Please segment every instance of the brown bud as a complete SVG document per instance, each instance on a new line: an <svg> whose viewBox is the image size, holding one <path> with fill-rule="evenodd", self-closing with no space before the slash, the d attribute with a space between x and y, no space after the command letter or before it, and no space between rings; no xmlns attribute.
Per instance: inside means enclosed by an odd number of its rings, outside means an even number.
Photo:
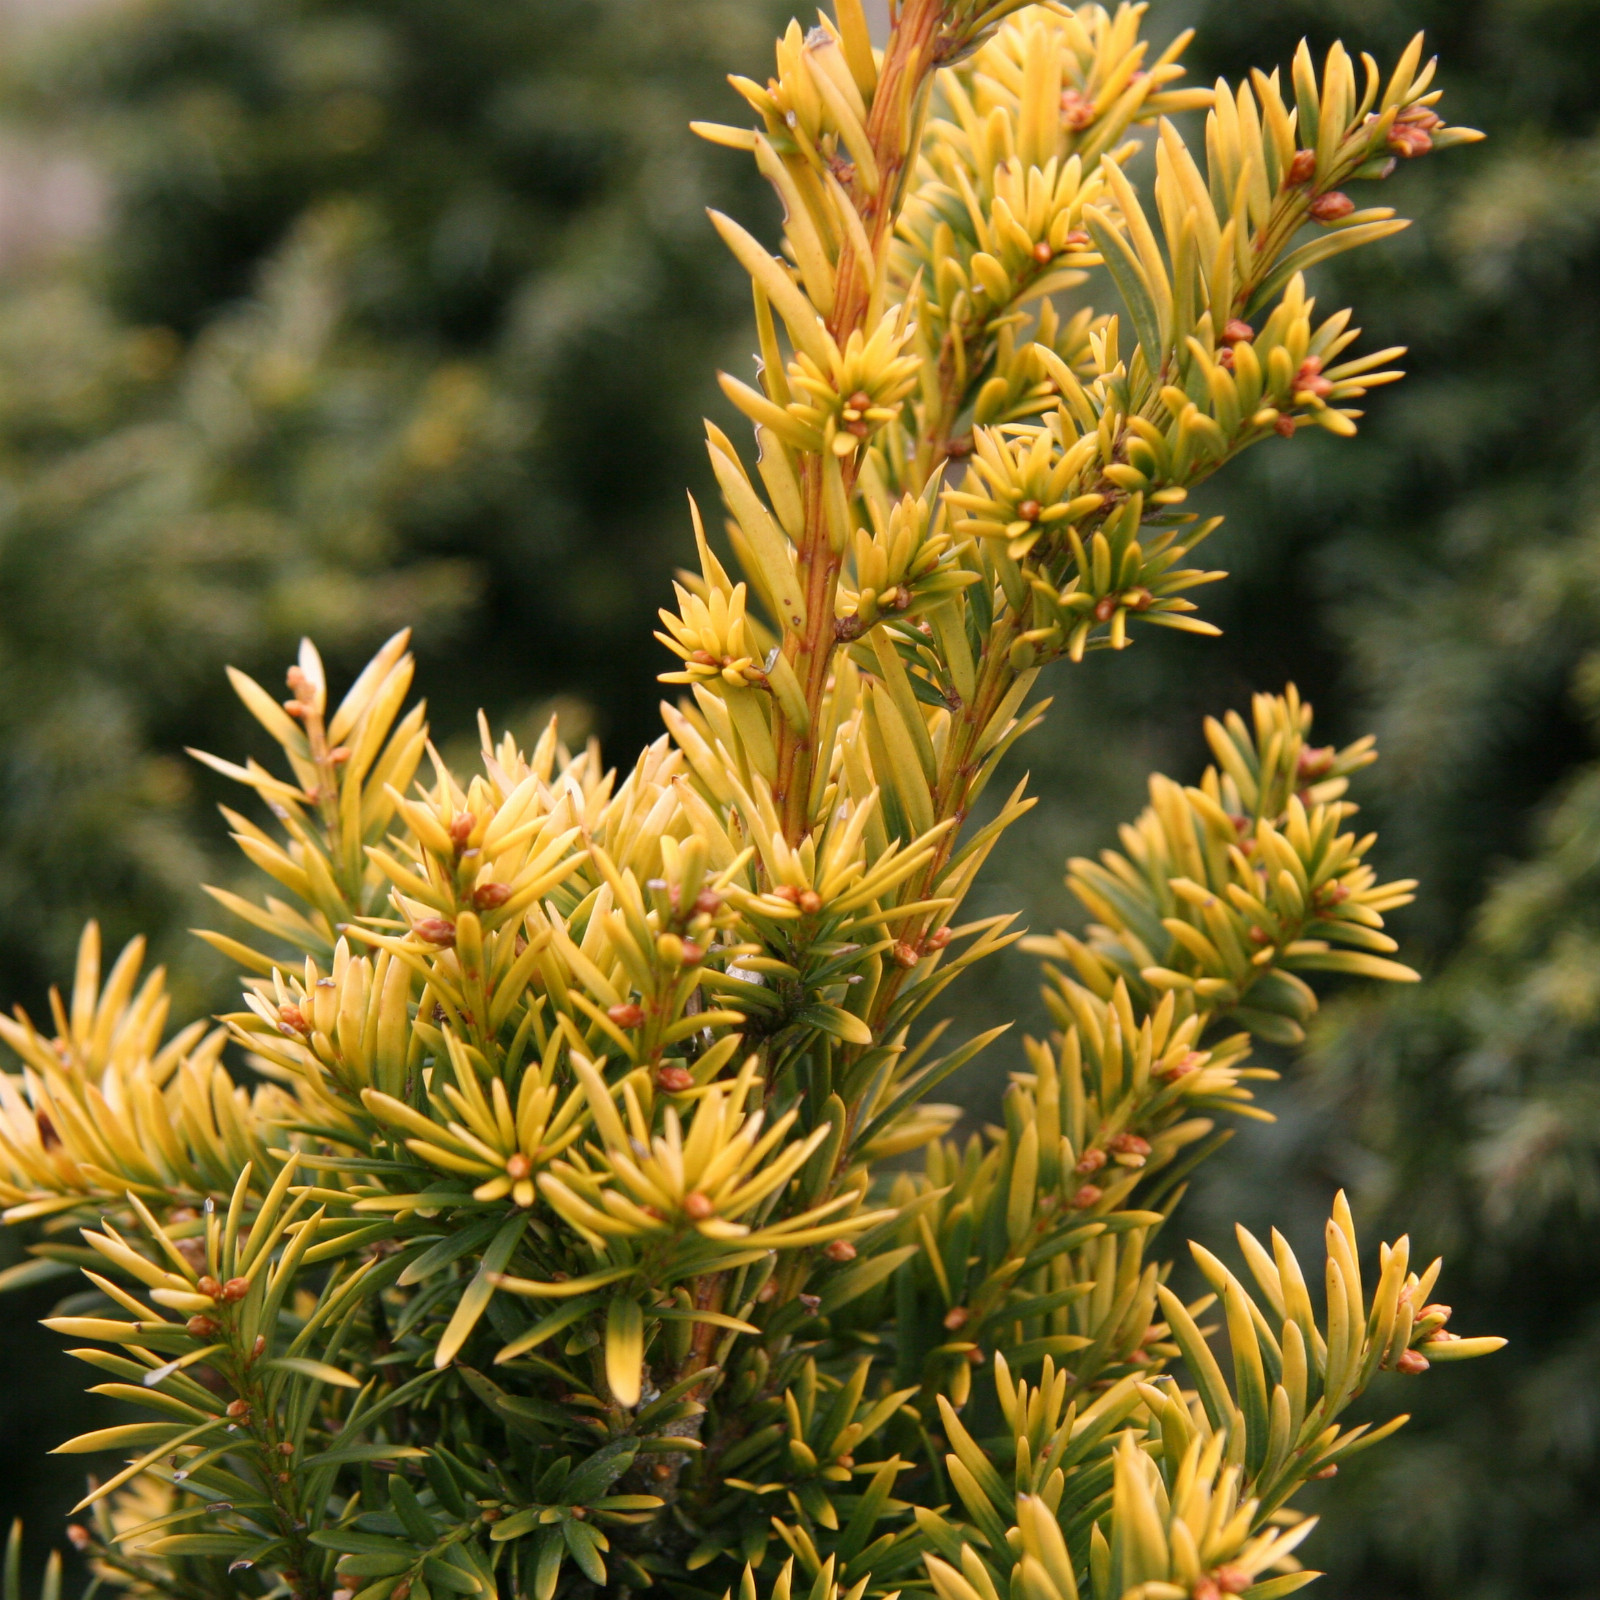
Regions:
<svg viewBox="0 0 1600 1600"><path fill-rule="evenodd" d="M1102 1198L1103 1192L1098 1186L1091 1184L1085 1184L1079 1188L1073 1196L1071 1203L1076 1209L1087 1209L1095 1205Z"/></svg>
<svg viewBox="0 0 1600 1600"><path fill-rule="evenodd" d="M1037 521L1041 513L1042 508L1039 502L1033 499L1027 499L1018 504L1017 513L1019 519L1030 523Z"/></svg>
<svg viewBox="0 0 1600 1600"><path fill-rule="evenodd" d="M1310 216L1316 221L1327 224L1341 220L1354 212L1355 206L1348 196L1340 191L1331 191L1315 198L1308 207Z"/></svg>
<svg viewBox="0 0 1600 1600"><path fill-rule="evenodd" d="M330 750L327 755L328 762L335 767L346 764L350 758L352 752L348 746L340 745Z"/></svg>
<svg viewBox="0 0 1600 1600"><path fill-rule="evenodd" d="M1317 748L1304 747L1300 752L1297 761L1297 775L1302 782L1319 780L1331 772L1335 759L1335 752L1332 746Z"/></svg>
<svg viewBox="0 0 1600 1600"><path fill-rule="evenodd" d="M1332 1463L1311 1474L1312 1478L1318 1480L1330 1479L1337 1476L1339 1469L1337 1463Z"/></svg>
<svg viewBox="0 0 1600 1600"><path fill-rule="evenodd" d="M293 1443L289 1441L282 1441L276 1447L279 1454L287 1457L294 1454L295 1447Z"/></svg>
<svg viewBox="0 0 1600 1600"><path fill-rule="evenodd" d="M191 1337L202 1341L211 1340L219 1330L219 1324L212 1318L203 1314L198 1314L188 1319L185 1325L187 1331Z"/></svg>
<svg viewBox="0 0 1600 1600"><path fill-rule="evenodd" d="M1081 131L1093 123L1096 116L1095 104L1076 89L1068 88L1061 94L1061 121L1069 131Z"/></svg>
<svg viewBox="0 0 1600 1600"><path fill-rule="evenodd" d="M686 1196L683 1205L684 1213L694 1221L706 1220L715 1214L715 1205L707 1195L695 1190Z"/></svg>
<svg viewBox="0 0 1600 1600"><path fill-rule="evenodd" d="M1131 1133L1125 1132L1116 1136L1111 1142L1111 1148L1116 1152L1148 1156L1151 1152L1151 1145L1143 1138Z"/></svg>
<svg viewBox="0 0 1600 1600"><path fill-rule="evenodd" d="M1316 154L1314 150L1302 149L1295 153L1285 175L1285 185L1291 187L1297 187L1309 182L1316 172Z"/></svg>
<svg viewBox="0 0 1600 1600"><path fill-rule="evenodd" d="M858 389L849 396L845 405L850 409L862 412L871 407L873 403L872 398L867 392Z"/></svg>
<svg viewBox="0 0 1600 1600"><path fill-rule="evenodd" d="M229 1303L236 1303L248 1295L251 1285L247 1278L241 1276L232 1278L223 1284L220 1292L222 1300Z"/></svg>
<svg viewBox="0 0 1600 1600"><path fill-rule="evenodd" d="M1274 429L1281 437L1292 438L1297 430L1297 423L1293 417L1279 415L1274 424Z"/></svg>
<svg viewBox="0 0 1600 1600"><path fill-rule="evenodd" d="M777 1278L769 1277L762 1285L756 1296L757 1302L764 1304L770 1303L776 1297L778 1290Z"/></svg>
<svg viewBox="0 0 1600 1600"><path fill-rule="evenodd" d="M448 831L451 839L458 846L463 845L467 842L476 824L476 818L469 812L456 813L451 822Z"/></svg>
<svg viewBox="0 0 1600 1600"><path fill-rule="evenodd" d="M266 1351L266 1340L264 1335L258 1335L253 1344L250 1358L252 1361L259 1358Z"/></svg>
<svg viewBox="0 0 1600 1600"><path fill-rule="evenodd" d="M1407 1375L1417 1375L1429 1369L1430 1362L1419 1350L1407 1349L1401 1353L1396 1362L1396 1370Z"/></svg>
<svg viewBox="0 0 1600 1600"><path fill-rule="evenodd" d="M934 950L942 950L948 946L952 938L952 931L947 925L933 931L925 941L927 947Z"/></svg>
<svg viewBox="0 0 1600 1600"><path fill-rule="evenodd" d="M1158 1075L1169 1081L1174 1081L1199 1069L1205 1062L1205 1052L1189 1051L1175 1062L1161 1069Z"/></svg>
<svg viewBox="0 0 1600 1600"><path fill-rule="evenodd" d="M966 1359L972 1366L980 1366L984 1364L986 1358L981 1348L975 1346L966 1352Z"/></svg>
<svg viewBox="0 0 1600 1600"><path fill-rule="evenodd" d="M1297 370L1295 380L1296 386L1308 386L1314 384L1322 373L1325 364L1320 356L1308 355L1302 362Z"/></svg>
<svg viewBox="0 0 1600 1600"><path fill-rule="evenodd" d="M1048 241L1042 240L1034 245L1032 252L1033 258L1041 265L1046 265L1054 258L1054 252Z"/></svg>
<svg viewBox="0 0 1600 1600"><path fill-rule="evenodd" d="M283 1029L304 1035L309 1032L309 1026L304 1014L296 1005L284 1005L279 1008L280 1023Z"/></svg>
<svg viewBox="0 0 1600 1600"><path fill-rule="evenodd" d="M642 1025L645 1019L644 1011L637 1003L625 1002L608 1008L607 1015L610 1021L620 1028L633 1029Z"/></svg>
<svg viewBox="0 0 1600 1600"><path fill-rule="evenodd" d="M1209 1577L1203 1577L1196 1582L1191 1591L1192 1600L1220 1600L1220 1590L1214 1581Z"/></svg>
<svg viewBox="0 0 1600 1600"><path fill-rule="evenodd" d="M943 1320L943 1325L946 1330L954 1332L960 1330L970 1319L970 1310L963 1306L957 1306L950 1309L946 1314Z"/></svg>
<svg viewBox="0 0 1600 1600"><path fill-rule="evenodd" d="M252 1411L249 1402L241 1398L233 1400L226 1408L226 1415L236 1420L247 1419Z"/></svg>
<svg viewBox="0 0 1600 1600"><path fill-rule="evenodd" d="M921 952L913 945L904 941L895 943L893 950L893 959L901 967L908 970L915 968L921 959Z"/></svg>
<svg viewBox="0 0 1600 1600"><path fill-rule="evenodd" d="M843 1263L856 1259L858 1253L855 1245L844 1239L835 1239L825 1247L824 1254L833 1261Z"/></svg>
<svg viewBox="0 0 1600 1600"><path fill-rule="evenodd" d="M1430 1303L1422 1308L1417 1317L1418 1322L1435 1318L1441 1326L1449 1320L1453 1313L1453 1307L1440 1303Z"/></svg>
<svg viewBox="0 0 1600 1600"><path fill-rule="evenodd" d="M1230 1565L1218 1568L1213 1575L1218 1587L1223 1593L1234 1595L1240 1594L1250 1587L1253 1581L1250 1575L1239 1567Z"/></svg>
<svg viewBox="0 0 1600 1600"><path fill-rule="evenodd" d="M1104 1149L1092 1148L1087 1150L1075 1165L1075 1171L1082 1175L1090 1175L1104 1167L1107 1161L1107 1155Z"/></svg>
<svg viewBox="0 0 1600 1600"><path fill-rule="evenodd" d="M808 1316L814 1317L820 1314L821 1306L821 1296L801 1293L796 1297Z"/></svg>
<svg viewBox="0 0 1600 1600"><path fill-rule="evenodd" d="M773 888L770 892L773 897L784 900L793 905L798 905L802 891L798 886L785 884Z"/></svg>
<svg viewBox="0 0 1600 1600"><path fill-rule="evenodd" d="M682 944L682 963L687 966L694 966L699 964L703 958L703 951L699 945L693 941L685 939Z"/></svg>
<svg viewBox="0 0 1600 1600"><path fill-rule="evenodd" d="M532 1163L529 1157L521 1151L517 1151L506 1160L506 1171L508 1176L515 1181L519 1182L529 1177L532 1171Z"/></svg>
<svg viewBox="0 0 1600 1600"><path fill-rule="evenodd" d="M1418 125L1397 123L1390 131L1387 142L1388 148L1401 158L1410 159L1430 152L1433 147L1433 140L1429 132Z"/></svg>
<svg viewBox="0 0 1600 1600"><path fill-rule="evenodd" d="M1066 236L1064 242L1065 246L1070 249L1086 249L1091 245L1092 241L1089 234L1081 230L1072 230Z"/></svg>
<svg viewBox="0 0 1600 1600"><path fill-rule="evenodd" d="M698 913L709 916L714 915L721 909L723 902L722 897L710 889L706 888L701 890L697 895L694 904L694 910Z"/></svg>
<svg viewBox="0 0 1600 1600"><path fill-rule="evenodd" d="M439 947L448 948L454 946L456 935L455 925L448 920L440 917L429 917L421 920L414 925L412 931L425 941Z"/></svg>
<svg viewBox="0 0 1600 1600"><path fill-rule="evenodd" d="M1226 325L1223 332L1223 341L1230 345L1240 343L1252 343L1255 337L1255 332L1251 324L1241 319L1232 319Z"/></svg>
<svg viewBox="0 0 1600 1600"><path fill-rule="evenodd" d="M1109 621L1119 607L1119 597L1115 595L1108 595L1101 598L1093 608L1093 614L1096 620L1102 622Z"/></svg>
<svg viewBox="0 0 1600 1600"><path fill-rule="evenodd" d="M1252 944L1262 948L1275 943L1273 936L1266 930L1258 926L1252 926L1248 931L1247 937Z"/></svg>
<svg viewBox="0 0 1600 1600"><path fill-rule="evenodd" d="M47 1151L60 1147L62 1142L49 1116L42 1110L36 1110L35 1121L42 1148Z"/></svg>
<svg viewBox="0 0 1600 1600"><path fill-rule="evenodd" d="M681 1093L694 1087L694 1077L690 1070L680 1065L673 1064L661 1067L656 1074L655 1080L658 1087L669 1093Z"/></svg>
<svg viewBox="0 0 1600 1600"><path fill-rule="evenodd" d="M199 1278L196 1287L198 1292L212 1299L216 1299L220 1296L222 1287L216 1278L208 1274Z"/></svg>
<svg viewBox="0 0 1600 1600"><path fill-rule="evenodd" d="M81 1524L72 1523L67 1526L65 1531L67 1539L74 1549L81 1551L86 1550L92 1542L88 1529Z"/></svg>
<svg viewBox="0 0 1600 1600"><path fill-rule="evenodd" d="M800 893L798 901L799 908L804 914L813 915L820 911L823 902L819 894L815 890L807 889Z"/></svg>
<svg viewBox="0 0 1600 1600"><path fill-rule="evenodd" d="M1430 132L1443 126L1443 120L1427 105L1413 105L1401 111L1395 120L1397 126L1412 126Z"/></svg>
<svg viewBox="0 0 1600 1600"><path fill-rule="evenodd" d="M503 906L511 897L512 891L509 885L499 882L487 882L475 887L472 896L474 907L481 911L491 911Z"/></svg>

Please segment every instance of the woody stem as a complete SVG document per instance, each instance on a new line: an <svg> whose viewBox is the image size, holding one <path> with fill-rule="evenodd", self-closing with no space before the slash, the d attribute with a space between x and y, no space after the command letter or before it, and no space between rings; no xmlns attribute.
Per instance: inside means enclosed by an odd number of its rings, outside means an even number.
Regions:
<svg viewBox="0 0 1600 1600"><path fill-rule="evenodd" d="M827 326L836 343L843 349L852 333L864 330L885 246L898 217L903 176L914 153L922 100L936 60L936 48L949 0L906 0L884 56L866 127L878 171L878 185L872 193L860 193L861 178L853 179L858 210L873 257L862 261L847 234L837 262L835 308ZM797 556L800 581L806 600L806 627L785 637L784 652L802 686L810 728L800 733L783 716L778 717L774 798L789 843L798 844L811 829L810 798L817 755L814 739L835 646L835 601L843 551L836 546L826 509L824 464L819 456L807 455L801 461L803 528ZM854 491L857 468L853 457L840 462L846 505Z"/></svg>

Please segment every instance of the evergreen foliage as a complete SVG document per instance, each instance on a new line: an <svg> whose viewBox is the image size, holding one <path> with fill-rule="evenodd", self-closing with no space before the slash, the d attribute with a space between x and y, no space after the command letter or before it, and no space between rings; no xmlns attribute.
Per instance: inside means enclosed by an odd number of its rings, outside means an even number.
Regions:
<svg viewBox="0 0 1600 1600"><path fill-rule="evenodd" d="M608 733L636 746L651 726L635 689L652 668L646 622L670 572L684 462L692 459L722 343L749 313L734 274L700 248L704 203L746 203L755 185L700 154L681 126L768 34L760 6L712 1L503 5L163 1L99 12L17 51L7 65L8 112L36 130L63 130L94 159L112 195L107 236L78 265L8 285L0 307L0 561L8 604L0 629L4 697L0 967L8 994L41 998L95 908L119 941L143 928L179 967L188 1001L224 996L181 932L198 914L193 884L227 867L204 843L217 787L193 784L183 745L232 746L248 736L220 675L228 660L262 672L311 631L347 672L404 621L415 625L446 714L464 723L485 691L493 712L516 722L552 696L585 696L610 711Z"/></svg>
<svg viewBox="0 0 1600 1600"><path fill-rule="evenodd" d="M1419 989L1342 1000L1324 1019L1294 1095L1273 1102L1287 1117L1269 1214L1280 1221L1288 1196L1308 1227L1326 1189L1347 1182L1364 1227L1408 1226L1419 1243L1450 1256L1458 1317L1493 1314L1512 1342L1502 1361L1467 1371L1448 1401L1429 1393L1392 1449L1330 1485L1322 1503L1344 1559L1329 1583L1358 1596L1579 1594L1592 1586L1600 1558L1592 1515L1600 1450L1595 1357L1593 948L1586 894L1595 808L1592 655L1600 638L1593 598L1593 421L1600 393L1587 334L1600 318L1594 84L1600 80L1600 10L1591 4L1531 8L1498 0L1413 4L1378 17L1361 4L1246 4L1198 8L1206 66L1228 72L1260 50L1353 27L1390 47L1419 25L1441 43L1452 105L1496 137L1462 163L1412 163L1394 179L1420 224L1383 252L1346 257L1327 269L1378 339L1404 338L1412 377L1384 396L1344 462L1306 460L1295 474L1258 470L1259 456L1219 487L1214 509L1228 511L1230 580L1217 614L1258 680L1281 667L1253 652L1248 618L1281 615L1302 631L1293 670L1313 680L1337 730L1375 726L1384 754L1365 791L1387 843L1425 888L1396 930L1428 980ZM1224 1182L1205 1204L1210 1215L1269 1215L1242 1184Z"/></svg>
<svg viewBox="0 0 1600 1600"><path fill-rule="evenodd" d="M88 1274L49 1324L150 1419L94 1429L61 1449L121 1454L75 1534L105 1582L148 1594L559 1595L664 1584L681 1594L939 1595L940 1600L1276 1599L1305 1585L1297 1491L1395 1430L1344 1417L1384 1368L1411 1377L1502 1343L1457 1336L1404 1238L1380 1249L1370 1293L1344 1198L1327 1224L1322 1315L1284 1238L1238 1240L1253 1287L1204 1249L1193 1256L1212 1293L1186 1305L1154 1247L1191 1170L1252 1107L1251 1039L1293 1045L1317 1007L1302 971L1410 980L1382 926L1413 884L1378 882L1345 794L1371 743L1318 747L1294 689L1206 728L1215 763L1195 787L1157 778L1121 849L1071 869L1091 929L1043 940L1056 1026L1006 1092L1004 1123L957 1144L933 1091L991 1039L945 1051L924 1013L958 976L1018 939L1009 916L957 919L984 859L1030 804L1020 785L989 815L974 810L1008 749L1045 715L1034 684L1153 625L1210 635L1187 592L1222 576L1187 564L1215 523L1183 509L1190 491L1245 450L1312 427L1346 439L1397 350L1351 357L1350 312L1317 319L1303 271L1404 227L1386 206L1359 210L1343 189L1476 134L1444 125L1417 39L1388 75L1339 48L1237 86L1179 88L1184 39L1156 55L1138 38L1139 9L905 0L879 53L855 2L781 39L771 80L735 79L758 125L698 130L750 156L784 202L784 258L725 214L712 220L753 285L760 365L722 388L756 428L756 475L721 427L707 430L737 582L696 523L698 570L682 574L659 637L677 659L665 734L620 778L546 729L525 747L480 717L480 771L466 777L431 748L402 632L333 704L319 654L304 642L282 703L239 670L233 687L279 750L272 766L201 758L262 806L227 818L267 892L211 891L230 923L204 938L243 972L244 1010L168 1034L165 988L134 943L103 973L98 929L85 931L71 998L0 1026L24 1071L0 1082L7 1218L39 1233L13 1283ZM1155 179L1144 199L1123 169L1133 126L1155 128ZM1226 1372L1198 1320L1214 1305L1228 1336ZM1170 118L1205 111L1203 162ZM238 1044L261 1081L236 1080L221 1057Z"/></svg>
<svg viewBox="0 0 1600 1600"><path fill-rule="evenodd" d="M1591 3L1532 9L1500 0L1420 1L1378 19L1361 3L1244 5L1201 8L1208 66L1230 73L1264 45L1284 51L1307 29L1326 43L1342 27L1371 26L1390 49L1424 25L1444 53L1452 97L1475 122L1507 133L1460 163L1410 163L1393 180L1418 225L1385 251L1346 257L1326 269L1339 294L1360 299L1372 337L1405 341L1412 381L1376 402L1384 425L1368 429L1343 460L1311 458L1301 473L1273 473L1259 457L1220 490L1217 509L1229 511L1234 563L1262 570L1234 596L1266 601L1311 635L1294 668L1371 717L1386 758L1372 796L1388 836L1430 890L1410 929L1435 952L1454 945L1500 854L1532 844L1527 817L1590 746L1587 714L1572 693L1577 667L1596 636L1581 574L1594 503L1589 432L1598 390L1585 336L1568 337L1560 320L1588 329L1597 318L1594 148L1600 14ZM1571 407L1555 417L1549 399L1559 391Z"/></svg>
<svg viewBox="0 0 1600 1600"><path fill-rule="evenodd" d="M1424 1437L1349 1489L1357 1508L1415 1495L1409 1541L1393 1539L1383 1516L1364 1517L1365 1570L1396 1584L1415 1574L1442 1587L1479 1583L1494 1593L1537 1582L1556 1592L1578 1587L1597 1560L1594 1527L1580 1509L1594 1482L1596 1418L1588 1402L1597 1355L1592 1295L1600 1122L1596 1114L1595 950L1596 772L1588 767L1568 788L1531 860L1503 876L1485 900L1466 945L1411 1003L1387 1007L1341 1007L1321 1034L1313 1082L1324 1104L1384 1159L1367 1181L1367 1209L1382 1216L1406 1210L1421 1233L1472 1266L1457 1279L1459 1313L1468 1317L1488 1305L1518 1309L1499 1323L1511 1334L1516 1366L1467 1405L1423 1406L1417 1424ZM1493 1483L1509 1463L1516 1471L1513 1491L1496 1495Z"/></svg>

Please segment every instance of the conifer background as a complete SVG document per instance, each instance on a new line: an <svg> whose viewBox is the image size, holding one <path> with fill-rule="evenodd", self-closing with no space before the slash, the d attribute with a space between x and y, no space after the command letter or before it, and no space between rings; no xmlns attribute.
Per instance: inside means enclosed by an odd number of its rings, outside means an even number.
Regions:
<svg viewBox="0 0 1600 1600"><path fill-rule="evenodd" d="M482 683L497 685L496 721L564 696L624 761L653 728L656 657L645 626L688 542L679 486L704 475L697 419L721 406L709 374L748 346L743 279L707 245L702 207L762 204L683 124L719 103L719 73L762 63L780 8L750 0L143 0L19 39L3 83L10 129L85 152L111 197L106 228L77 249L21 252L0 298L0 988L35 1011L91 910L113 943L145 927L197 1002L216 977L185 929L202 856L221 855L213 787L181 752L246 742L220 666L268 671L309 628L346 672L401 619L418 621L435 727L465 731ZM1408 339L1410 375L1356 442L1257 453L1218 491L1221 642L1147 638L1110 673L1102 656L1062 683L1056 714L1027 754L1043 804L1009 840L986 893L1043 932L1068 915L1061 860L1104 843L1154 767L1193 776L1199 717L1294 678L1336 742L1375 726L1385 758L1360 795L1393 860L1424 879L1424 896L1395 928L1429 984L1330 1009L1311 1062L1269 1097L1281 1120L1208 1175L1187 1220L1320 1221L1336 1183L1349 1183L1376 1234L1402 1217L1425 1254L1448 1250L1462 1318L1512 1336L1498 1363L1454 1371L1383 1460L1328 1487L1342 1592L1365 1597L1579 1595L1600 1585L1600 1275L1600 920L1592 910L1600 859L1600 525L1595 462L1600 276L1600 5L1591 0L1156 0L1155 36L1197 23L1195 79L1354 33L1382 57L1426 27L1459 119L1490 131L1492 144L1396 178L1417 227L1384 250L1337 263L1377 345ZM37 1463L83 1413L68 1363L33 1325L49 1297L7 1299L3 1509L26 1516L38 1551L75 1495L81 1462ZM1042 1026L1031 963L1019 957L984 1003ZM975 1109L994 1103L978 1068L966 1092Z"/></svg>

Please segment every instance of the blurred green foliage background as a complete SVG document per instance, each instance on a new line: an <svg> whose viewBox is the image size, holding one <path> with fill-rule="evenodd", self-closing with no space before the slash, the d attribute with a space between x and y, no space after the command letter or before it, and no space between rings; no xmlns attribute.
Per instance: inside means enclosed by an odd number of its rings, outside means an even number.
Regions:
<svg viewBox="0 0 1600 1600"><path fill-rule="evenodd" d="M764 74L782 6L749 0L49 0L6 22L0 85L0 994L37 1012L90 913L115 941L147 931L191 1009L219 1003L220 969L184 929L206 914L196 885L235 877L209 778L181 752L254 748L221 674L226 662L273 681L306 630L343 676L394 626L414 623L438 737L469 737L472 712L525 729L554 710L624 763L656 729L652 616L688 543L684 488L708 497L698 418L721 412L712 374L750 349L740 277L703 223L705 204L771 217L739 159L693 141L686 120L733 113L722 73ZM1155 766L1192 780L1203 761L1199 719L1293 678L1317 705L1325 739L1377 731L1384 759L1359 789L1385 868L1425 882L1399 933L1429 982L1397 998L1335 992L1310 1050L1266 1096L1279 1122L1247 1129L1185 1205L1184 1225L1216 1247L1235 1217L1307 1240L1336 1184L1356 1195L1368 1237L1409 1229L1420 1250L1447 1253L1460 1326L1510 1335L1507 1353L1415 1385L1416 1422L1324 1491L1328 1521L1308 1550L1333 1597L1580 1597L1600 1584L1600 762L1600 0L1155 0L1152 32L1201 29L1188 59L1201 78L1286 61L1301 34L1393 55L1422 27L1443 56L1451 119L1487 129L1493 143L1406 167L1390 185L1415 229L1324 274L1318 292L1357 304L1369 345L1410 344L1409 381L1380 395L1358 442L1317 437L1254 453L1209 499L1229 516L1214 555L1234 576L1205 597L1221 642L1164 635L1057 677L1054 715L1022 755L1042 802L996 864L979 911L1019 909L1041 931L1075 916L1059 884L1063 857L1107 844ZM0 1508L26 1516L37 1555L75 1496L79 1463L43 1454L96 1413L37 1318L47 1303L23 1294L0 1303L8 1381L0 1385ZM1016 1015L1041 1028L1031 963L1019 957L961 1008L973 1027ZM967 1098L980 1116L1018 1053L1001 1044L971 1074Z"/></svg>

